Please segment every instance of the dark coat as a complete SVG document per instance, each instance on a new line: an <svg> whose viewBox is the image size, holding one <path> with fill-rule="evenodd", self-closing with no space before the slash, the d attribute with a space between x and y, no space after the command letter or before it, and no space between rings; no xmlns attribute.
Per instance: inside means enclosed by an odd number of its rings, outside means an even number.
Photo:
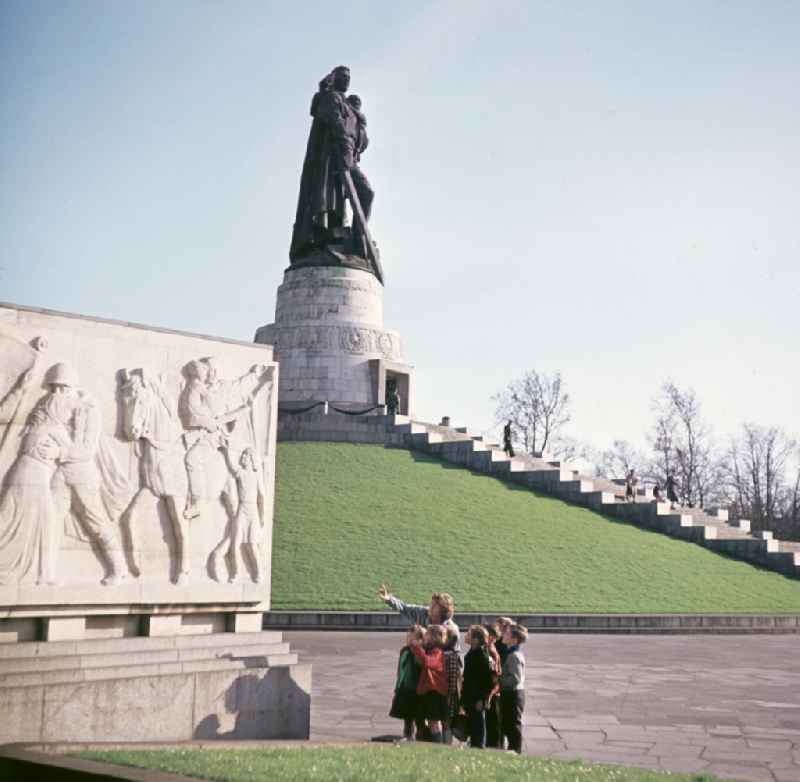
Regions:
<svg viewBox="0 0 800 782"><path fill-rule="evenodd" d="M354 165L359 139L359 127L358 118L353 108L347 103L344 94L334 89L322 89L312 98L311 113L313 120L302 171L297 210L289 257L293 260L313 251L315 231L323 229L332 223L340 225L344 212L344 187L336 173L344 164L348 169ZM323 218L327 213L328 221Z"/></svg>
<svg viewBox="0 0 800 782"><path fill-rule="evenodd" d="M486 701L494 685L493 674L493 664L486 649L470 649L465 658L462 691L462 701L468 708L478 700Z"/></svg>

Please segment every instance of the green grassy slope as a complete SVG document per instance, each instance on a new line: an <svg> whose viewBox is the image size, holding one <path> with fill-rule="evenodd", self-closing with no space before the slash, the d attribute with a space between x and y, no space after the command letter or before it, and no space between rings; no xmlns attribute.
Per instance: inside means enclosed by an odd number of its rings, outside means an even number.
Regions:
<svg viewBox="0 0 800 782"><path fill-rule="evenodd" d="M278 446L276 512L274 532L272 606L277 609L381 610L375 591L382 580L406 600L425 602L434 590L448 591L455 596L457 609L550 612L800 612L800 581L719 556L698 546L605 518L600 514L413 453L376 446L327 443L283 443Z"/></svg>

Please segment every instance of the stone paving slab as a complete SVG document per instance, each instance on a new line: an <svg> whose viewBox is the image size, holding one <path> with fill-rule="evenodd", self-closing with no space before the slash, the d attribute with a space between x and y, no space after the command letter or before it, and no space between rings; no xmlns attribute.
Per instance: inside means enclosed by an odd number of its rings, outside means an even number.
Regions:
<svg viewBox="0 0 800 782"><path fill-rule="evenodd" d="M637 636L532 635L525 649L528 664L527 707L524 732L527 753L557 758L587 760L686 773L704 772L751 782L800 782L800 642L793 636ZM286 632L286 639L304 662L314 664L311 740L360 741L375 735L401 733L401 723L388 717L398 654L404 634L384 631L372 632Z"/></svg>

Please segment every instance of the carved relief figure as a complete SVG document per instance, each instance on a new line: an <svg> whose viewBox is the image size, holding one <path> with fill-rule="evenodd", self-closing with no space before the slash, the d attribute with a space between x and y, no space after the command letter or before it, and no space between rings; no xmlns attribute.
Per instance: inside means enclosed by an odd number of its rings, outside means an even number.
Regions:
<svg viewBox="0 0 800 782"><path fill-rule="evenodd" d="M16 419L24 399L31 387L35 369L40 358L47 348L47 340L42 337L37 337L27 344L9 335L0 332L0 354L2 358L0 365L0 436L0 459L2 459L11 429L11 425Z"/></svg>
<svg viewBox="0 0 800 782"><path fill-rule="evenodd" d="M200 515L202 504L206 499L208 482L206 465L223 443L219 425L213 408L208 386L209 366L200 359L189 363L186 368L188 382L181 395L179 411L185 429L184 440L186 447L185 463L189 486L189 494L183 515L188 520Z"/></svg>
<svg viewBox="0 0 800 782"><path fill-rule="evenodd" d="M260 563L263 557L265 492L262 471L253 448L247 447L241 453L238 464L234 464L228 453L227 460L229 469L236 481L238 501L238 506L235 516L232 520L228 538L228 549L225 553L230 563L229 583L235 582L242 569L244 552L257 584L262 580L263 575Z"/></svg>
<svg viewBox="0 0 800 782"><path fill-rule="evenodd" d="M219 580L222 560L227 559L230 579L234 580L241 571L241 552L243 548L256 581L262 578L263 541L264 485L264 467L260 460L264 444L259 445L253 414L253 401L260 393L271 393L274 375L271 368L260 365L253 366L249 373L234 381L220 385L216 378L215 365L212 358L212 388L216 387L216 402L221 409L232 410L235 419L227 425L225 456L228 474L235 480L235 489L232 485L226 492L232 506L235 501L238 506L229 508L230 520L223 539L210 555L209 568L213 579ZM236 453L240 454L237 461L232 455Z"/></svg>
<svg viewBox="0 0 800 782"><path fill-rule="evenodd" d="M38 584L55 584L55 562L60 537L56 522L56 512L51 491L51 483L56 467L55 457L60 449L55 434L44 427L30 430L22 439L18 457L6 476L0 498L0 584L24 582L30 577ZM0 422L9 425L13 422L21 400L30 386L31 370L27 370L0 404Z"/></svg>
<svg viewBox="0 0 800 782"><path fill-rule="evenodd" d="M340 333L340 343L342 348L350 352L357 353L369 352L371 349L371 339L370 331L362 328L351 327L342 329Z"/></svg>
<svg viewBox="0 0 800 782"><path fill-rule="evenodd" d="M22 375L19 380L5 396L0 401L0 424L9 424L13 421L20 404L22 398L30 387L32 379L32 370L27 370Z"/></svg>
<svg viewBox="0 0 800 782"><path fill-rule="evenodd" d="M220 493L209 489L210 478L208 467L211 461L227 448L229 439L235 433L237 437L252 442L252 422L249 416L241 415L250 409L255 394L263 381L264 367L256 365L246 374L234 381L220 379L215 359L208 357L190 362L185 369L188 378L188 382L181 396L179 410L181 419L186 430L184 437L187 450L185 460L189 483L189 496L184 515L186 519L197 518L209 496L216 496ZM244 433L235 432L239 420L248 431Z"/></svg>
<svg viewBox="0 0 800 782"><path fill-rule="evenodd" d="M386 358L391 358L395 352L393 339L390 334L377 332L377 338L378 346L380 350Z"/></svg>
<svg viewBox="0 0 800 782"><path fill-rule="evenodd" d="M106 489L109 502L114 501L115 490L124 483L110 453L101 448L101 430L100 413L92 397L78 388L79 383L76 371L69 364L59 363L50 368L44 380L50 391L36 405L30 417L25 440L35 444L35 453L48 462L55 460L56 468L51 485L53 495L63 493L74 510L80 528L93 541L105 560L107 572L101 583L113 586L125 576L118 533L108 514L101 497L101 486Z"/></svg>
<svg viewBox="0 0 800 782"><path fill-rule="evenodd" d="M142 491L149 491L164 502L175 539L176 584L186 582L190 572L186 548L188 525L182 513L186 501L188 484L184 463L185 451L183 440L183 429L177 410L177 400L170 395L162 378L149 376L143 369L123 371L120 391L123 411L123 432L128 439L135 441L136 454L139 459ZM139 496L138 492L131 505L136 505Z"/></svg>

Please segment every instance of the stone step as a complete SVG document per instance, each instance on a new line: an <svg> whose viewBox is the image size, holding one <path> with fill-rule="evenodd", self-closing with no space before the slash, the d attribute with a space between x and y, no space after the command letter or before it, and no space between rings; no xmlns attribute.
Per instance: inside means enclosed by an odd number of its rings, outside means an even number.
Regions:
<svg viewBox="0 0 800 782"><path fill-rule="evenodd" d="M690 515L691 521L686 526L712 526L718 528L729 528L727 523L716 519L712 517L689 514L684 515Z"/></svg>
<svg viewBox="0 0 800 782"><path fill-rule="evenodd" d="M543 469L535 469L530 472L533 484L543 486L552 487L564 481L569 481L573 479L571 472L563 471L555 468Z"/></svg>
<svg viewBox="0 0 800 782"><path fill-rule="evenodd" d="M666 513L660 512L655 503L637 503L617 502L609 509L617 515L634 524L686 540L696 542L717 538L717 526L698 523L692 515L673 511Z"/></svg>
<svg viewBox="0 0 800 782"><path fill-rule="evenodd" d="M433 453L439 456L448 462L465 466L470 466L470 462L475 448L475 443L470 440L463 440L461 441L447 441L429 446L429 450Z"/></svg>
<svg viewBox="0 0 800 782"><path fill-rule="evenodd" d="M472 440L471 436L459 432L449 427L443 426L440 424L425 424L426 431L440 435L443 442L452 441L470 441Z"/></svg>
<svg viewBox="0 0 800 782"><path fill-rule="evenodd" d="M737 539L744 540L753 540L746 531L731 527L722 526L717 528L717 537L720 539L729 539L733 540Z"/></svg>
<svg viewBox="0 0 800 782"><path fill-rule="evenodd" d="M434 432L430 432L426 430L424 433L412 433L411 438L414 445L418 447L425 447L434 443L441 443L443 440L442 436Z"/></svg>
<svg viewBox="0 0 800 782"><path fill-rule="evenodd" d="M423 434L427 432L426 425L411 421L408 422L394 425L393 429L396 433L403 434Z"/></svg>
<svg viewBox="0 0 800 782"><path fill-rule="evenodd" d="M503 452L494 450L481 451L473 452L470 458L470 465L473 469L481 471L491 472L492 464L500 462L508 462L509 458Z"/></svg>
<svg viewBox="0 0 800 782"><path fill-rule="evenodd" d="M792 551L779 551L775 552L768 552L767 557L768 561L775 562L775 569L788 575L800 576L800 552Z"/></svg>
<svg viewBox="0 0 800 782"><path fill-rule="evenodd" d="M271 668L295 665L299 662L295 653L263 656L252 655L235 659L211 659L164 663L135 664L98 668L83 668L13 673L0 676L0 688L78 683L90 681L126 679L139 677L180 674L213 671L234 671L255 668Z"/></svg>
<svg viewBox="0 0 800 782"><path fill-rule="evenodd" d="M545 462L546 465L556 468L569 473L576 478L580 477L580 472L576 469L570 464L562 460L550 460Z"/></svg>
<svg viewBox="0 0 800 782"><path fill-rule="evenodd" d="M594 491L588 492L584 495L584 499L587 505L593 508L603 508L607 506L615 504L616 501L615 496L611 491Z"/></svg>
<svg viewBox="0 0 800 782"><path fill-rule="evenodd" d="M525 469L512 472L507 475L508 480L516 484L519 484L529 488L534 488L533 479L533 471L526 467Z"/></svg>
<svg viewBox="0 0 800 782"><path fill-rule="evenodd" d="M729 521L729 526L736 527L747 533L751 532L751 523L749 520L741 519Z"/></svg>
<svg viewBox="0 0 800 782"><path fill-rule="evenodd" d="M594 491L594 486L592 481L587 479L579 479L573 478L568 480L563 480L556 484L555 489L560 496L567 495L579 495L588 493Z"/></svg>
<svg viewBox="0 0 800 782"><path fill-rule="evenodd" d="M222 633L189 635L115 638L111 639L90 639L66 641L34 642L7 644L0 644L0 661L11 658L26 657L41 657L125 652L152 651L166 649L214 648L255 644L274 644L283 642L282 632L276 631L261 631L253 633Z"/></svg>
<svg viewBox="0 0 800 782"><path fill-rule="evenodd" d="M0 676L31 671L46 671L95 668L118 667L134 664L156 664L242 657L286 655L290 653L290 644L285 643L232 645L223 647L152 650L134 652L126 651L111 653L63 655L35 658L7 658L0 661Z"/></svg>
<svg viewBox="0 0 800 782"><path fill-rule="evenodd" d="M721 539L708 541L705 545L721 553L751 562L792 577L800 577L800 552L794 551L780 551L781 542L773 539L759 539L750 537L735 539Z"/></svg>
<svg viewBox="0 0 800 782"><path fill-rule="evenodd" d="M511 473L520 473L526 471L526 466L524 462L515 458L512 458L505 461L495 462L493 464L493 473L502 476Z"/></svg>

